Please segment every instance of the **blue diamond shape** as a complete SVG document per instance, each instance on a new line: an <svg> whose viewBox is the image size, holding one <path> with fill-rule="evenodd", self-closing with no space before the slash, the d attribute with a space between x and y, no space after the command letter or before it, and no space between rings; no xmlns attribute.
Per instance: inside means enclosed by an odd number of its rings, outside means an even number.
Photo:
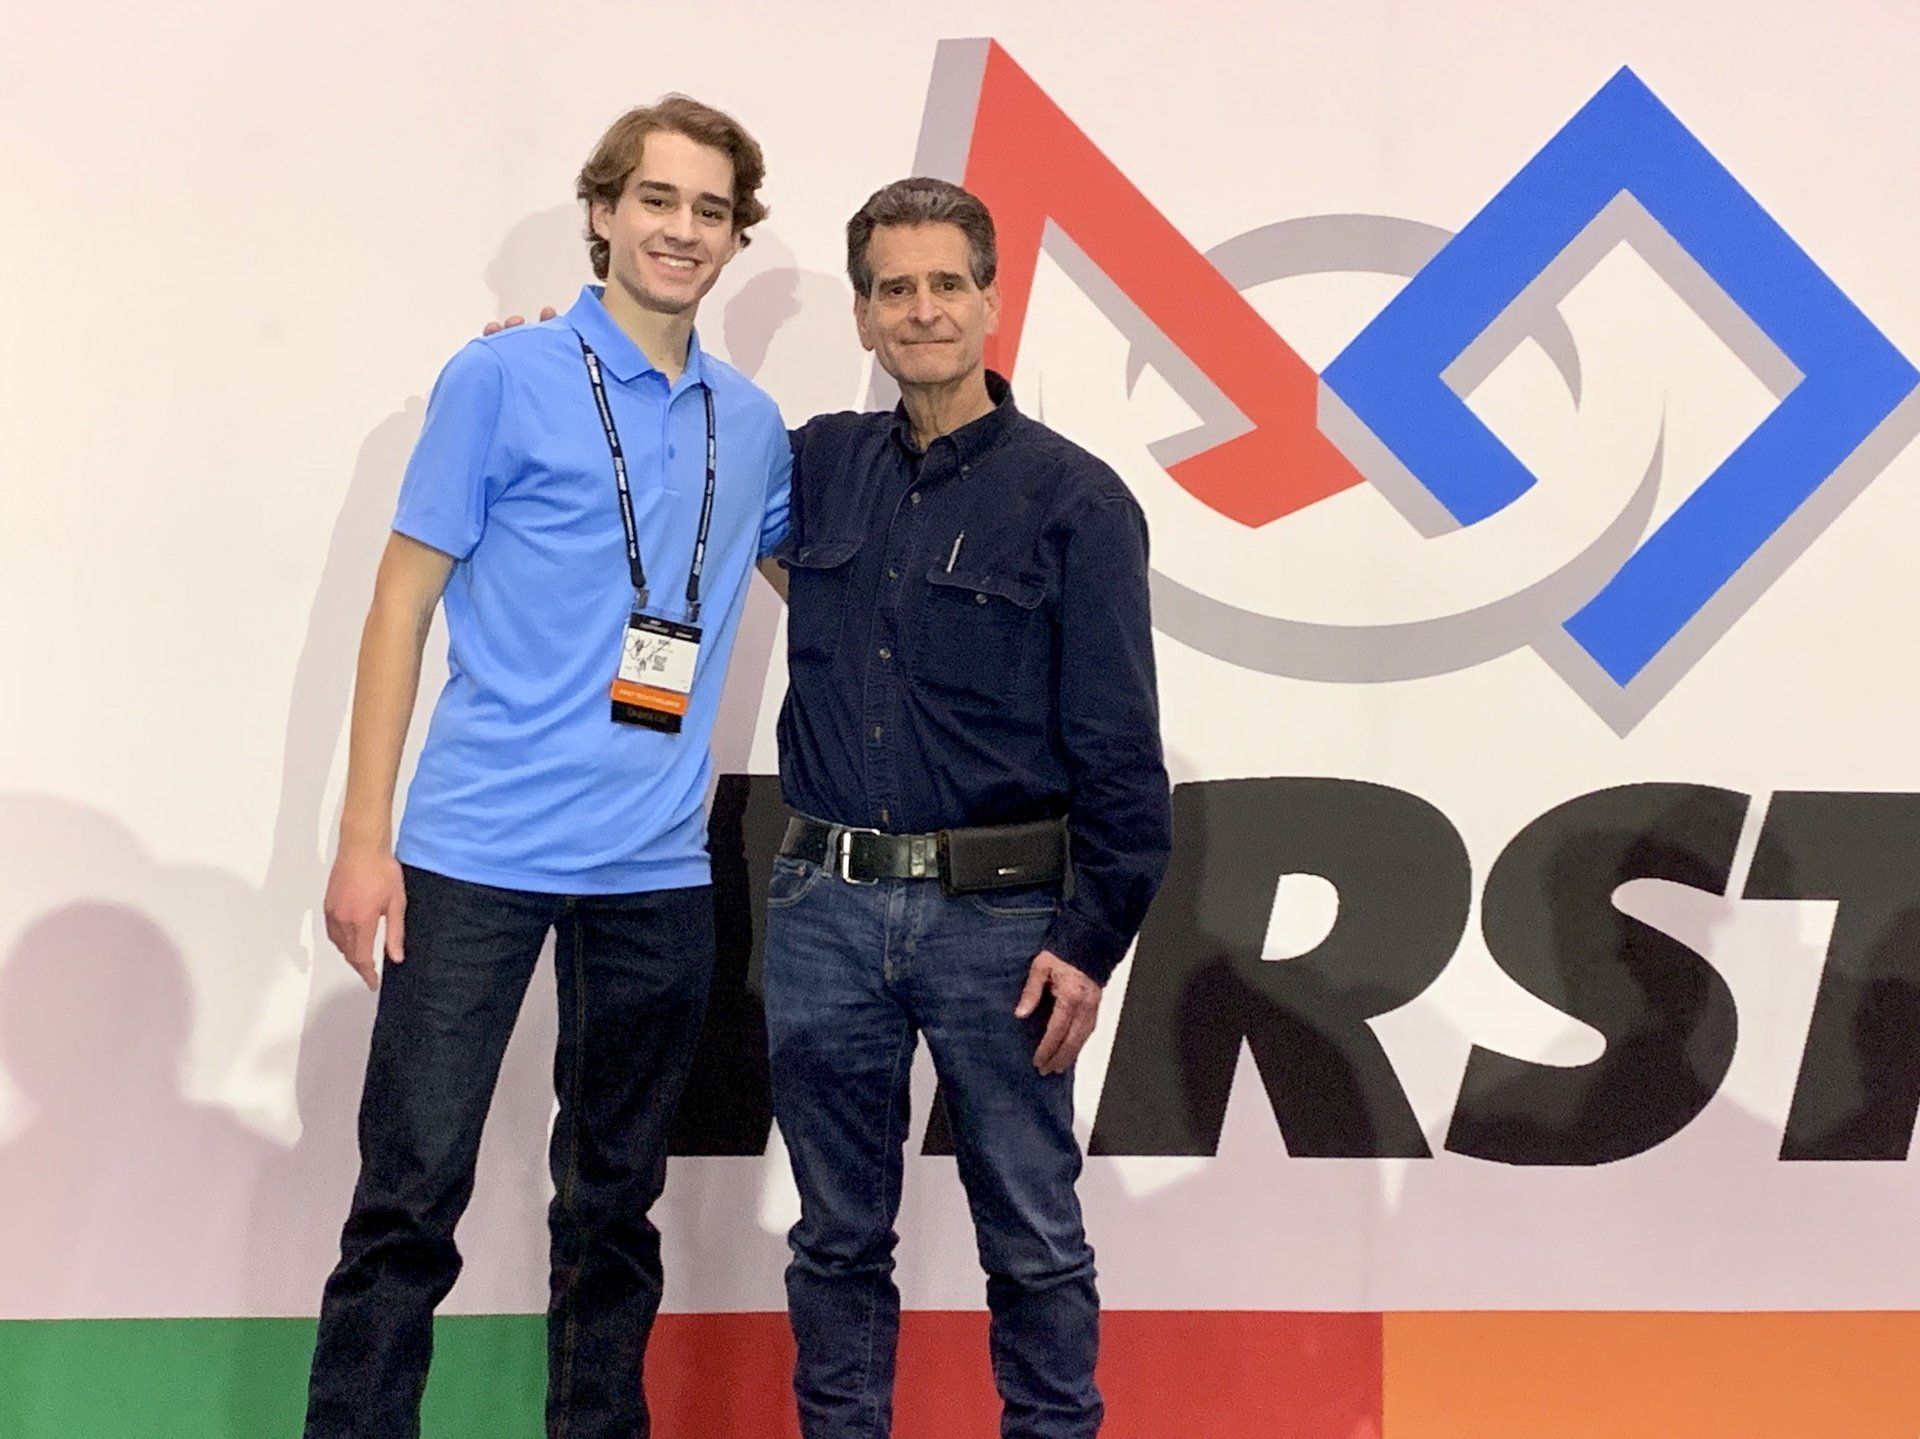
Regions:
<svg viewBox="0 0 1920 1439"><path fill-rule="evenodd" d="M1470 525L1504 508L1534 484L1535 477L1446 384L1442 375L1595 220L1628 195L1800 374L1773 411L1563 627L1613 684L1625 690L1721 593L1750 602L1729 585L1920 384L1915 369L1633 73L1622 68L1326 369L1322 381L1457 524Z"/></svg>

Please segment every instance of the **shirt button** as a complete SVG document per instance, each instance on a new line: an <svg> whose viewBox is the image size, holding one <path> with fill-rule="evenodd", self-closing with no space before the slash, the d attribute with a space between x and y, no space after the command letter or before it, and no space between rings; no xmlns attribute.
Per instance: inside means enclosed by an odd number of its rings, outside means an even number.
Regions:
<svg viewBox="0 0 1920 1439"><path fill-rule="evenodd" d="M879 658L883 660L890 660L892 653L890 648L882 646L877 651Z"/></svg>
<svg viewBox="0 0 1920 1439"><path fill-rule="evenodd" d="M970 473L970 465L966 464L962 464L960 467L960 474L965 475Z"/></svg>
<svg viewBox="0 0 1920 1439"><path fill-rule="evenodd" d="M888 807L881 807L878 812L879 819L882 824L886 824L890 822L890 813Z"/></svg>
<svg viewBox="0 0 1920 1439"><path fill-rule="evenodd" d="M900 577L900 572L895 568L888 568L887 575L890 580L897 581Z"/></svg>
<svg viewBox="0 0 1920 1439"><path fill-rule="evenodd" d="M910 495L910 504L916 506L920 504L922 499L921 493L916 491Z"/></svg>
<svg viewBox="0 0 1920 1439"><path fill-rule="evenodd" d="M883 738L884 731L882 726L875 725L872 729L872 736L873 740L878 741Z"/></svg>
<svg viewBox="0 0 1920 1439"><path fill-rule="evenodd" d="M987 603L987 596L983 593L976 593L975 600L977 604L984 605Z"/></svg>

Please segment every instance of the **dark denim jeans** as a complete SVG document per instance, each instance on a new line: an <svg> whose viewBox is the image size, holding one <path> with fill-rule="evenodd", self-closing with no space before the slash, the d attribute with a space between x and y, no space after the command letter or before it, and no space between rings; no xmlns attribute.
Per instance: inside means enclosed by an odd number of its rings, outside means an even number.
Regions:
<svg viewBox="0 0 1920 1439"><path fill-rule="evenodd" d="M547 1426L551 1439L643 1439L649 1432L640 1365L663 1289L659 1234L646 1215L664 1187L668 1131L694 1051L714 960L714 913L710 887L607 896L562 896L493 888L407 867L406 962L384 970L359 1120L361 1172L342 1240L342 1259L325 1286L305 1434L308 1439L416 1439L432 1344L432 1314L461 1271L453 1231L472 1194L481 1132L509 1036L547 931L555 929L559 1024L554 1076L559 1108L549 1156L556 1192L549 1211L552 1265Z"/></svg>
<svg viewBox="0 0 1920 1439"><path fill-rule="evenodd" d="M1056 906L1053 891L1031 889L949 898L930 880L851 885L812 865L783 857L776 864L768 901L765 990L775 1112L791 1156L803 1213L791 1234L787 1289L798 1353L795 1386L805 1439L884 1439L889 1436L900 1301L892 1276L907 1127L909 1069L918 1034L925 1033L944 1092L987 1283L993 1371L1002 1400L1004 1439L1084 1439L1097 1433L1104 1410L1094 1379L1099 1327L1094 1264L1074 1190L1082 1159L1072 1128L1072 1075L1041 1076L1031 1062L1046 1013L1019 1022L1012 1012Z"/></svg>

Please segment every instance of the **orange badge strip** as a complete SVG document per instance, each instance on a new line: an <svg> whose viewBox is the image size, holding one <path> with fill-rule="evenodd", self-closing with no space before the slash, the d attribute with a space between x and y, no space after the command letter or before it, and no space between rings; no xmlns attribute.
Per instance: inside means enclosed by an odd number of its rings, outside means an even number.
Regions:
<svg viewBox="0 0 1920 1439"><path fill-rule="evenodd" d="M688 695L647 685L617 679L612 683L611 696L614 701L666 713L684 716L688 711L690 700Z"/></svg>

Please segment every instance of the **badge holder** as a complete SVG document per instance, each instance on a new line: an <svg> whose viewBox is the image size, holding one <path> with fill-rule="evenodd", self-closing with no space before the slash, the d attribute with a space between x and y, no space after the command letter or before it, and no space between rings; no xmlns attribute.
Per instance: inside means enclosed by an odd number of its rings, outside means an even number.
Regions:
<svg viewBox="0 0 1920 1439"><path fill-rule="evenodd" d="M716 486L717 440L712 388L702 384L706 426L706 465L704 494L686 592L686 622L676 622L650 613L649 591L622 448L597 357L582 337L580 347L610 453L635 599L623 637L619 666L609 691L612 721L670 734L680 734L689 707L702 634L699 624L701 580L706 554Z"/></svg>
<svg viewBox="0 0 1920 1439"><path fill-rule="evenodd" d="M629 616L618 672L610 688L612 720L667 733L679 733L688 710L702 633L699 626L672 621L638 611Z"/></svg>

